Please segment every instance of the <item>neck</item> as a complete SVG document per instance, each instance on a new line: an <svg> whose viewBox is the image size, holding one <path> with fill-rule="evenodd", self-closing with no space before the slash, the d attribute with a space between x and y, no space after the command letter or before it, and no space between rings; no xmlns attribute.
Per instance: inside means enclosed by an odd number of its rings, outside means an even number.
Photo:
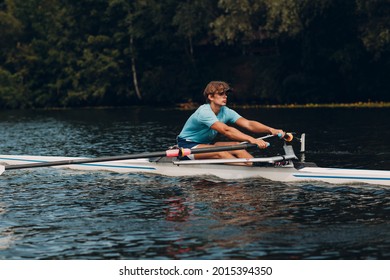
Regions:
<svg viewBox="0 0 390 280"><path fill-rule="evenodd" d="M218 105L214 103L210 103L210 106L213 112L214 112L217 116L220 111L222 106Z"/></svg>

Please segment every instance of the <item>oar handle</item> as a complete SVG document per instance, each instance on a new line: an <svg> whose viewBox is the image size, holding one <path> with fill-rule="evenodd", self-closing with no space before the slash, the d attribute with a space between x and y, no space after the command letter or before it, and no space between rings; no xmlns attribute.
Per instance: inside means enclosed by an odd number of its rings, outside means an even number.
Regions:
<svg viewBox="0 0 390 280"><path fill-rule="evenodd" d="M293 140L293 136L292 133L285 133L283 137L282 137L282 133L278 133L278 135L276 135L280 138L283 138L285 141L289 142Z"/></svg>
<svg viewBox="0 0 390 280"><path fill-rule="evenodd" d="M292 133L285 133L283 137L282 134L283 133L279 133L276 135L269 134L262 137L256 138L262 140L273 137L278 136L279 138L283 138L285 141L289 142L293 140L293 136ZM249 142L242 142L239 144L244 144ZM267 143L267 147L271 146L270 145L270 143Z"/></svg>
<svg viewBox="0 0 390 280"><path fill-rule="evenodd" d="M262 140L269 138L274 137L275 137L275 135L270 134L266 135L255 139ZM240 144L246 144L249 142L245 141L244 142L240 142ZM269 142L267 146L267 147L270 146Z"/></svg>

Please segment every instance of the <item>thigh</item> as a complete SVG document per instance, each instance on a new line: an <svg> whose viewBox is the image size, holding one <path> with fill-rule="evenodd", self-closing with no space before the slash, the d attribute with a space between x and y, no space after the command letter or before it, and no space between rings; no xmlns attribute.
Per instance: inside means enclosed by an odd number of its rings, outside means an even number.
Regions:
<svg viewBox="0 0 390 280"><path fill-rule="evenodd" d="M195 159L211 159L230 158L236 158L232 154L226 151L221 151L223 152L216 152L204 153L196 154L194 155ZM224 146L222 145L214 145L204 144L200 144L195 148L209 148L219 146Z"/></svg>
<svg viewBox="0 0 390 280"><path fill-rule="evenodd" d="M232 157L239 158L253 158L253 156L248 152L244 149L240 150L238 150L226 151L232 155ZM216 141L215 146L227 146L236 145L240 144L240 142L217 142Z"/></svg>
<svg viewBox="0 0 390 280"><path fill-rule="evenodd" d="M196 160L197 159L211 159L232 158L253 158L253 156L245 150L243 149L244 150L223 151L219 152L207 153L203 153L194 155ZM197 148L204 148L213 147L228 146L240 144L237 142L217 142L213 145L201 144L196 147Z"/></svg>

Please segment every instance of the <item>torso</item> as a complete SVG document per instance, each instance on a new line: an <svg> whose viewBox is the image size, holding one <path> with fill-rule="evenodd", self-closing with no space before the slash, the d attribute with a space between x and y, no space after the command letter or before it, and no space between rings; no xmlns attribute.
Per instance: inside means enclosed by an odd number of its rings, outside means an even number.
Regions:
<svg viewBox="0 0 390 280"><path fill-rule="evenodd" d="M209 104L204 104L199 107L190 117L185 124L179 136L179 137L193 142L207 144L211 143L218 133L210 127L215 123L219 121L226 124L230 123L234 123L241 117L238 113L231 109L225 106L220 107L218 114L216 115Z"/></svg>

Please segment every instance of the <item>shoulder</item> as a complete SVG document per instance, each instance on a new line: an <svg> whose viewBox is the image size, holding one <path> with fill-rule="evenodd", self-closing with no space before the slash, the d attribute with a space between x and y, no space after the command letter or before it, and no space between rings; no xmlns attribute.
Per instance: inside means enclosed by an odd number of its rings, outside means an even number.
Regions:
<svg viewBox="0 0 390 280"><path fill-rule="evenodd" d="M229 108L230 107L225 106L220 109L223 109L223 113L230 121L234 123L235 122L240 118L241 118L241 115L239 114L234 110Z"/></svg>
<svg viewBox="0 0 390 280"><path fill-rule="evenodd" d="M195 114L199 116L202 116L214 114L209 104L204 104L202 105L196 110Z"/></svg>
<svg viewBox="0 0 390 280"><path fill-rule="evenodd" d="M220 109L223 110L224 113L232 113L232 112L236 113L234 110L226 106L224 106Z"/></svg>
<svg viewBox="0 0 390 280"><path fill-rule="evenodd" d="M211 107L210 104L204 104L200 106L199 107L197 110L197 111L204 112L211 111Z"/></svg>
<svg viewBox="0 0 390 280"><path fill-rule="evenodd" d="M209 104L205 104L201 106L200 106L196 112L195 115L195 117L197 121L206 125L209 127L218 120L217 117L212 110Z"/></svg>

